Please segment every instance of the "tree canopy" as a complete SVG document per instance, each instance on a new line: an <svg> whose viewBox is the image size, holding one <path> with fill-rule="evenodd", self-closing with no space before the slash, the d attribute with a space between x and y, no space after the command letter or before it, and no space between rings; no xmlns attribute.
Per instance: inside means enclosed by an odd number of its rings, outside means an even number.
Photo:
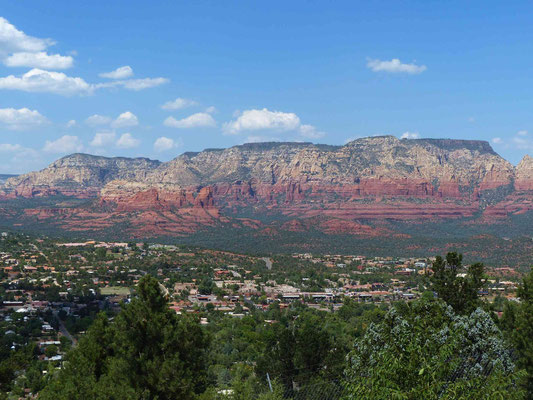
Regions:
<svg viewBox="0 0 533 400"><path fill-rule="evenodd" d="M158 281L148 275L140 280L137 291L138 296L129 304L111 322L103 313L99 316L79 343L78 347L69 353L64 369L60 372L58 377L47 386L40 395L40 399L48 400L79 399L190 399L205 390L206 376L206 358L207 338L196 320L187 316L178 316L167 307L167 302L160 290Z"/></svg>
<svg viewBox="0 0 533 400"><path fill-rule="evenodd" d="M417 301L392 307L381 322L371 324L363 337L355 342L354 348L348 357L349 365L346 371L347 399L441 399L522 398L522 393L517 386L519 375L515 373L515 367L501 333L488 313L479 308L468 315L458 315L442 300L424 298Z"/></svg>

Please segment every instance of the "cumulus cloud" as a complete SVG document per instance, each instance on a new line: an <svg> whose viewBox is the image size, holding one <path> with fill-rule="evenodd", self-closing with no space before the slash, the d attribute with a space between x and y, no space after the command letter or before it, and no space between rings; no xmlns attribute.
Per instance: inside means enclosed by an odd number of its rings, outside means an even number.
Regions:
<svg viewBox="0 0 533 400"><path fill-rule="evenodd" d="M519 136L522 136L523 137L528 135L528 131L526 130L521 130L517 132L518 137Z"/></svg>
<svg viewBox="0 0 533 400"><path fill-rule="evenodd" d="M39 52L56 43L51 39L42 39L30 36L19 30L7 20L0 16L0 51L7 52L15 52L19 51L28 52Z"/></svg>
<svg viewBox="0 0 533 400"><path fill-rule="evenodd" d="M47 71L35 68L20 76L11 75L0 78L0 89L19 90L29 92L46 92L64 95L87 94L92 93L94 87L79 77L70 77L63 73L58 72Z"/></svg>
<svg viewBox="0 0 533 400"><path fill-rule="evenodd" d="M83 150L83 146L78 136L65 135L60 138L54 141L46 141L43 150L50 153L70 153L79 152Z"/></svg>
<svg viewBox="0 0 533 400"><path fill-rule="evenodd" d="M69 96L74 95L86 95L93 94L96 89L115 87L122 87L129 90L137 91L157 86L169 81L165 78L151 78L124 80L118 80L113 82L92 84L79 77L72 77L60 72L49 71L37 68L34 68L29 71L19 76L11 75L4 77L0 77L0 89L19 90L29 92L45 92Z"/></svg>
<svg viewBox="0 0 533 400"><path fill-rule="evenodd" d="M216 126L216 122L210 114L204 113L197 113L185 118L178 120L172 117L168 117L164 122L164 126L182 129L190 128L207 127L212 127Z"/></svg>
<svg viewBox="0 0 533 400"><path fill-rule="evenodd" d="M121 79L128 78L134 75L133 70L130 66L123 66L109 72L100 73L99 76L104 78L115 79Z"/></svg>
<svg viewBox="0 0 533 400"><path fill-rule="evenodd" d="M405 132L401 135L401 139L416 139L420 138L420 134L417 132Z"/></svg>
<svg viewBox="0 0 533 400"><path fill-rule="evenodd" d="M182 98L176 98L175 100L169 101L162 105L161 108L165 110L177 110L197 105L198 104L196 101L188 99Z"/></svg>
<svg viewBox="0 0 533 400"><path fill-rule="evenodd" d="M274 133L290 132L294 132L302 137L314 139L322 137L326 134L318 130L314 126L307 124L302 124L300 119L296 114L277 111L271 111L264 108L262 109L256 109L246 110L241 113L234 114L235 119L223 125L223 133L231 135L237 135L246 132L258 131ZM265 137L255 135L252 137Z"/></svg>
<svg viewBox="0 0 533 400"><path fill-rule="evenodd" d="M57 54L48 54L45 50L56 43L51 39L43 39L30 36L17 28L4 18L0 17L0 57L5 65L9 67L23 67L53 69L66 69L73 66L74 60L72 56L64 56Z"/></svg>
<svg viewBox="0 0 533 400"><path fill-rule="evenodd" d="M94 137L90 143L90 146L95 147L105 147L113 145L115 141L116 136L114 132L98 132L100 133L96 133Z"/></svg>
<svg viewBox="0 0 533 400"><path fill-rule="evenodd" d="M15 53L9 56L4 59L4 65L11 67L25 67L49 69L67 69L73 66L75 60L70 56L62 56L58 54L49 54L45 52L38 52L34 53L28 52L18 52L20 53Z"/></svg>
<svg viewBox="0 0 533 400"><path fill-rule="evenodd" d="M71 128L76 126L77 124L76 120L69 120L66 125L67 128Z"/></svg>
<svg viewBox="0 0 533 400"><path fill-rule="evenodd" d="M85 123L91 126L107 125L107 124L111 123L112 119L110 117L97 114L95 114L85 119Z"/></svg>
<svg viewBox="0 0 533 400"><path fill-rule="evenodd" d="M410 64L402 63L399 59L395 58L389 61L384 61L377 59L369 59L367 62L367 67L375 72L399 73L414 74L419 74L425 71L428 68L424 65L417 65L413 63Z"/></svg>
<svg viewBox="0 0 533 400"><path fill-rule="evenodd" d="M49 121L41 114L36 110L31 110L27 108L16 109L14 108L5 108L0 110L0 123L6 128L12 130L21 130L34 128L48 123Z"/></svg>
<svg viewBox="0 0 533 400"><path fill-rule="evenodd" d="M139 124L137 116L129 111L126 111L118 116L111 124L112 128L116 128L133 127L138 125Z"/></svg>
<svg viewBox="0 0 533 400"><path fill-rule="evenodd" d="M125 133L120 136L116 143L116 146L123 149L128 149L138 147L140 144L140 140L139 140L135 138L129 133Z"/></svg>
<svg viewBox="0 0 533 400"><path fill-rule="evenodd" d="M258 109L246 110L240 114L237 119L224 124L223 129L225 133L234 135L246 131L270 130L285 131L289 131L298 129L301 123L299 118L296 114L277 111L271 111L265 108L260 110Z"/></svg>
<svg viewBox="0 0 533 400"><path fill-rule="evenodd" d="M207 107L205 111L206 113L213 114L217 112L217 111L216 107L212 106L208 107Z"/></svg>
<svg viewBox="0 0 533 400"><path fill-rule="evenodd" d="M178 143L174 140L170 138L166 137L160 137L155 140L155 141L153 146L155 151L160 152L168 151L178 147Z"/></svg>
<svg viewBox="0 0 533 400"><path fill-rule="evenodd" d="M502 144L503 142L503 140L499 137L495 137L491 139L491 142L495 144Z"/></svg>
<svg viewBox="0 0 533 400"><path fill-rule="evenodd" d="M85 120L86 124L94 127L99 126L109 125L113 128L124 128L133 127L139 125L138 117L130 111L127 111L120 114L116 119L112 119L111 117L97 114L92 115Z"/></svg>

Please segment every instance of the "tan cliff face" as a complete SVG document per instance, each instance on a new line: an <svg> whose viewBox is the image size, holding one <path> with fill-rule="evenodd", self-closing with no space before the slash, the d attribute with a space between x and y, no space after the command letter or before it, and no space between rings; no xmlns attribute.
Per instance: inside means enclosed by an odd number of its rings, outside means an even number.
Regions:
<svg viewBox="0 0 533 400"><path fill-rule="evenodd" d="M494 219L533 210L533 159L526 157L516 168L493 151L488 143L480 141L437 139L400 140L392 136L359 138L342 146L317 145L309 143L254 143L223 149L210 149L197 153L186 153L166 163L145 159L110 158L76 154L62 158L43 170L9 179L0 192L0 198L37 197L61 194L81 198L95 198L92 207L66 210L53 209L27 210L26 215L58 221L71 229L106 227L113 221L126 221L137 234L183 234L203 226L221 223L259 227L258 221L229 218L250 206L256 214L275 213L296 219L320 220L328 233L334 225L336 232L354 228L354 235L370 231L357 221L378 219L427 220L438 218L470 218L481 213Z"/></svg>
<svg viewBox="0 0 533 400"><path fill-rule="evenodd" d="M516 167L515 186L517 190L526 191L533 191L533 158L527 154L520 162Z"/></svg>
<svg viewBox="0 0 533 400"><path fill-rule="evenodd" d="M498 186L509 183L513 176L513 166L491 150L489 145L483 142L465 141L443 141L426 139L418 140L400 140L391 136L359 139L351 142L344 146L325 146L301 143L269 143L249 144L222 150L211 150L193 154L185 154L153 170L147 177L146 182L150 184L173 184L182 186L203 185L216 183L253 180L267 184L275 184L281 182L317 182L327 184L352 184L364 179L390 180L409 179L413 180L453 182L463 186L472 185Z"/></svg>
<svg viewBox="0 0 533 400"><path fill-rule="evenodd" d="M115 179L122 179L143 180L149 171L159 166L161 162L142 158L133 159L117 157L113 158L101 157L84 154L74 154L59 159L43 170L21 175L7 180L3 188L5 193L15 197L30 197L60 194L71 195L83 197L90 197L98 194L99 190L108 182Z"/></svg>

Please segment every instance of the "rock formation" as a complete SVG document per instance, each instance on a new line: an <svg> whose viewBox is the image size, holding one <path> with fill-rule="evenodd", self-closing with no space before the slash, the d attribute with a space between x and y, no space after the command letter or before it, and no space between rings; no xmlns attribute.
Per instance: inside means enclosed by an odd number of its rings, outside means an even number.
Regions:
<svg viewBox="0 0 533 400"><path fill-rule="evenodd" d="M61 212L57 210L26 211L26 215L46 220L46 216L71 230L74 221L90 220L90 230L110 226L111 221L128 221L131 234L160 235L185 234L217 223L258 228L264 227L260 220L262 215L278 215L291 219L279 227L294 232L311 226L299 220L315 221L318 228L327 233L339 232L360 235L383 234L361 221L386 219L409 220L429 220L437 218L471 218L481 213L491 218L501 218L533 209L533 159L527 155L516 168L493 151L488 142L444 139L398 139L392 135L358 139L341 146L318 145L309 143L254 143L223 149L208 149L198 153L185 153L166 163L145 159L110 158L76 154L62 158L43 170L9 179L0 191L0 198L65 196L93 199L92 205ZM256 218L245 218L242 214L251 207Z"/></svg>

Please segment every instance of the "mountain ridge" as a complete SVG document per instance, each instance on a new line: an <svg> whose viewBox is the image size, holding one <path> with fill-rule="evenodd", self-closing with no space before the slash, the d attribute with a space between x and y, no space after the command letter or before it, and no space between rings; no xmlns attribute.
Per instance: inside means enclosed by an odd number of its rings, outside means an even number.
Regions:
<svg viewBox="0 0 533 400"><path fill-rule="evenodd" d="M383 227L390 221L429 223L439 220L454 220L482 226L520 218L533 210L533 159L527 155L516 167L496 153L487 141L448 139L399 139L393 136L375 136L356 139L341 146L320 145L307 142L277 142L253 143L226 148L184 153L167 162L143 158L105 157L82 154L74 154L61 158L42 170L11 178L0 189L0 200L6 205L0 212L0 218L25 226L36 223L58 227L69 232L101 232L118 228L126 237L184 237L211 229L251 230L267 237L285 232L298 236L310 227L326 235L348 235L364 238L395 237L410 234ZM14 211L21 197L28 200L22 210ZM85 203L65 203L65 199L86 199Z"/></svg>

